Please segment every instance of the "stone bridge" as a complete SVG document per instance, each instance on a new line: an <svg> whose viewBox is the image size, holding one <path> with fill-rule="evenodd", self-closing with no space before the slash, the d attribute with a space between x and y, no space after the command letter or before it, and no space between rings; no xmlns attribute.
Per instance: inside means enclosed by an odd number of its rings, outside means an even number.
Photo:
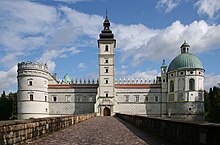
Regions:
<svg viewBox="0 0 220 145"><path fill-rule="evenodd" d="M22 143L41 145L59 145L63 144L70 145L107 145L111 144L132 145L203 145L220 145L220 124L212 124L203 122L183 122L170 120L168 119L152 118L141 116L120 114L116 114L116 117L104 116L106 117L95 117L95 113L83 115L77 116L55 117L28 120L0 122L0 145L9 144L24 144Z"/></svg>

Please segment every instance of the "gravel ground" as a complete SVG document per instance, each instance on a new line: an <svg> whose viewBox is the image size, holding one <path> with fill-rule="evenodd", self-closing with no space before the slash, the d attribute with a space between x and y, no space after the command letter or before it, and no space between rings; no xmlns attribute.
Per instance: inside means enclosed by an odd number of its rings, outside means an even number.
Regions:
<svg viewBox="0 0 220 145"><path fill-rule="evenodd" d="M112 117L96 117L89 120L80 123L66 129L53 133L49 135L33 141L33 142L28 144L45 145L114 145L165 145L160 139L155 136L153 136L140 129L139 129L132 125L118 118Z"/></svg>

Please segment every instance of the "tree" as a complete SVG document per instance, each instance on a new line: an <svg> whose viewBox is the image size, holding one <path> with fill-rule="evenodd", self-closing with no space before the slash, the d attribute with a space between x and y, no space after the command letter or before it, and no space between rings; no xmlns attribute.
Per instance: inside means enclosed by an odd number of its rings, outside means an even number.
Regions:
<svg viewBox="0 0 220 145"><path fill-rule="evenodd" d="M220 112L220 88L218 87L212 87L214 88L210 88L209 93L205 93L205 115L206 121L220 123L220 114L219 116Z"/></svg>
<svg viewBox="0 0 220 145"><path fill-rule="evenodd" d="M0 120L3 120L16 119L17 111L17 93L10 93L7 95L6 96L5 92L4 90L0 98Z"/></svg>

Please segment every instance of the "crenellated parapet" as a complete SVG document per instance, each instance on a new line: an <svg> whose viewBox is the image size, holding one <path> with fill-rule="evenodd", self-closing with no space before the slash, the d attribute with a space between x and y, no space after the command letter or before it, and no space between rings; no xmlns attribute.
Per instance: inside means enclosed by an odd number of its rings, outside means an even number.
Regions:
<svg viewBox="0 0 220 145"><path fill-rule="evenodd" d="M18 69L36 69L43 70L47 72L48 72L48 69L47 64L45 64L38 62L33 62L27 61L29 62L24 62L18 63Z"/></svg>
<svg viewBox="0 0 220 145"><path fill-rule="evenodd" d="M121 79L115 79L115 84L158 84L158 81L156 79L152 80L148 79L123 79L119 78Z"/></svg>
<svg viewBox="0 0 220 145"><path fill-rule="evenodd" d="M81 79L74 79L76 80L72 79L68 81L60 80L59 79L59 84L82 84L83 86L83 84L87 85L92 84L99 84L99 80L97 79L98 80L92 79L83 79L79 78Z"/></svg>
<svg viewBox="0 0 220 145"><path fill-rule="evenodd" d="M47 64L45 64L38 62L20 62L22 63L18 63L18 68L17 73L18 71L18 76L28 76L26 75L33 76L40 76L45 78L48 79L48 73L49 75Z"/></svg>

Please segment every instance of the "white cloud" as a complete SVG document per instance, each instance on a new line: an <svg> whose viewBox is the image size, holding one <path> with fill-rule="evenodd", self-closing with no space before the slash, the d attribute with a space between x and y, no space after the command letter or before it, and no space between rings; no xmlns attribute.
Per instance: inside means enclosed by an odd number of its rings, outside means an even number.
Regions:
<svg viewBox="0 0 220 145"><path fill-rule="evenodd" d="M76 67L81 71L85 70L86 66L85 63L81 63Z"/></svg>
<svg viewBox="0 0 220 145"><path fill-rule="evenodd" d="M119 71L115 69L115 74L116 78L127 78L127 71L123 70Z"/></svg>
<svg viewBox="0 0 220 145"><path fill-rule="evenodd" d="M129 78L134 79L143 79L152 80L156 79L156 76L160 76L160 73L156 70L147 70L143 72L139 71L137 71L134 73L130 75L129 74Z"/></svg>
<svg viewBox="0 0 220 145"><path fill-rule="evenodd" d="M126 65L121 65L121 69L125 69L129 67Z"/></svg>
<svg viewBox="0 0 220 145"><path fill-rule="evenodd" d="M156 8L160 10L164 10L166 13L170 12L179 5L180 1L181 0L159 0L157 3Z"/></svg>
<svg viewBox="0 0 220 145"><path fill-rule="evenodd" d="M53 1L61 2L70 3L74 3L72 4L79 2L85 2L94 1L92 0L54 0Z"/></svg>
<svg viewBox="0 0 220 145"><path fill-rule="evenodd" d="M217 12L219 12L220 8L220 1L218 0L199 0L195 3L195 7L196 6L198 7L198 11L197 11L200 15L204 14L208 15L208 17L212 19L212 18L216 17Z"/></svg>
<svg viewBox="0 0 220 145"><path fill-rule="evenodd" d="M54 61L53 60L57 58L66 58L67 56L67 54L71 54L74 55L80 53L81 51L76 49L75 47L71 47L69 48L65 48L58 50L46 50L42 55L37 61L44 63L47 63L48 64L48 68L51 73L54 71L56 65Z"/></svg>
<svg viewBox="0 0 220 145"><path fill-rule="evenodd" d="M15 89L15 85L17 84L17 65L14 66L10 69L7 71L0 71L0 92L5 91L3 90L7 91L11 90L12 91L17 91L13 89Z"/></svg>
<svg viewBox="0 0 220 145"><path fill-rule="evenodd" d="M133 66L138 65L144 60L161 61L163 58L170 59L180 53L179 47L185 39L191 46L191 52L195 53L199 53L213 49L220 48L220 25L208 25L205 21L201 20L202 21L195 21L188 25L183 24L179 21L173 22L171 25L164 29L159 30L157 29L151 29L143 25L134 25L126 26L118 25L114 26L116 31L115 30L115 35L118 43L118 47L124 52L122 56L122 61L126 60L128 57L132 57L131 63Z"/></svg>
<svg viewBox="0 0 220 145"><path fill-rule="evenodd" d="M38 56L38 58L52 57L56 59L56 54L52 53L60 51L60 57L66 57L68 53L75 54L79 53L79 50L75 48L82 45L83 38L81 36L89 37L89 43L83 43L84 47L89 45L95 41L102 26L100 25L104 19L102 17L95 15L90 15L79 12L65 6L61 6L57 7L44 5L39 3L27 1L0 1L0 18L1 22L0 33L0 45L1 45L0 49L1 53L11 57L13 54L15 59L9 59L10 57L4 58L0 58L3 63L7 58L9 62L5 64L9 67L13 64L14 65L16 61L20 61L22 57L29 55L34 51L38 51L39 50L43 52L42 56ZM53 52L48 56L47 52ZM68 48L72 48L72 51L66 49ZM20 55L15 55L14 56L15 52ZM51 56L54 54L55 56Z"/></svg>
<svg viewBox="0 0 220 145"><path fill-rule="evenodd" d="M220 83L220 74L206 74L205 77L204 86L207 91L209 91L209 88L214 86L218 86L218 83Z"/></svg>

